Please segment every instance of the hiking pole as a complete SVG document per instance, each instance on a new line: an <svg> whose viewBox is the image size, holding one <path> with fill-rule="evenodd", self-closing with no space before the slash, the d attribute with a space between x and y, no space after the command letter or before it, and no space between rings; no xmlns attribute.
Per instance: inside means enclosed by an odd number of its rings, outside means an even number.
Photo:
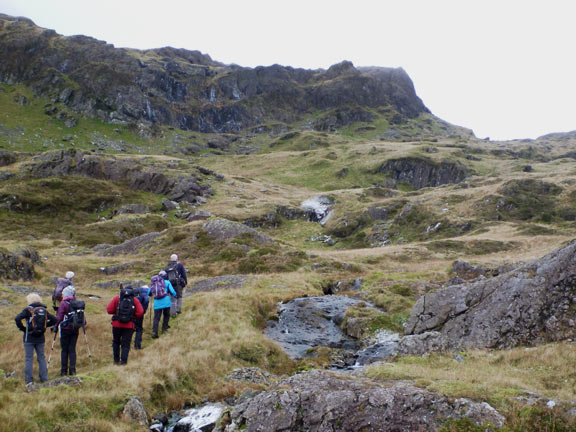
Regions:
<svg viewBox="0 0 576 432"><path fill-rule="evenodd" d="M85 329L85 325L82 326L85 341L87 346L89 358L90 359L91 367L92 371L94 369L92 357L86 333Z"/></svg>
<svg viewBox="0 0 576 432"><path fill-rule="evenodd" d="M58 333L58 326L56 331L54 333L54 337L47 363L47 371L50 365L52 355L54 348L55 343Z"/></svg>

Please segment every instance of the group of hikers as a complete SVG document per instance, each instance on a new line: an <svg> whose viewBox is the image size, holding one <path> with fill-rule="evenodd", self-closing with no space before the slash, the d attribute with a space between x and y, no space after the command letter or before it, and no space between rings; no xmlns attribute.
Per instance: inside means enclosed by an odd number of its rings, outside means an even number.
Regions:
<svg viewBox="0 0 576 432"><path fill-rule="evenodd" d="M56 316L50 313L39 294L31 293L26 298L29 305L15 317L16 326L24 333L23 338L25 353L25 380L27 385L34 382L33 375L33 359L35 351L39 368L39 381L43 382L48 380L48 369L57 336L60 335L61 353L61 376L76 375L76 345L82 329L91 361L92 360L86 332L85 302L76 299L76 292L73 282L74 272L68 271L63 278L59 278L52 296L53 308L57 312ZM160 321L162 320L162 334L170 328L169 320L182 312L182 303L183 291L188 282L184 265L178 261L177 254L172 254L168 265L156 275L151 278L150 286L145 285L134 289L132 285L120 286L120 293L112 299L107 306L107 313L112 315L112 348L114 364L126 366L132 341L132 337L135 332L134 349L142 349L142 344L144 316L149 306L149 298L153 296L153 315L152 338L158 338ZM54 335L48 362L45 357L45 330L49 327Z"/></svg>

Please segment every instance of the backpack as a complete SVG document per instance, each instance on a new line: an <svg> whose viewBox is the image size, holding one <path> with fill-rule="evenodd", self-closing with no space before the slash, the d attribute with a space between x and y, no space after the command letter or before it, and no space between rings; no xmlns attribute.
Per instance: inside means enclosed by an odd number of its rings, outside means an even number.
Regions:
<svg viewBox="0 0 576 432"><path fill-rule="evenodd" d="M46 329L47 321L47 312L46 308L42 306L32 307L30 305L29 309L31 315L28 321L28 333L34 336L40 336L44 334Z"/></svg>
<svg viewBox="0 0 576 432"><path fill-rule="evenodd" d="M167 278L175 289L181 287L181 280L180 275L178 271L178 262L174 262L172 261L166 266L165 270L167 274Z"/></svg>
<svg viewBox="0 0 576 432"><path fill-rule="evenodd" d="M132 322L135 308L134 303L134 292L131 290L122 290L120 295L119 302L116 312L116 317L119 322L123 323L127 323Z"/></svg>
<svg viewBox="0 0 576 432"><path fill-rule="evenodd" d="M65 318L66 325L69 325L76 329L83 327L85 321L84 317L85 311L85 302L77 300L71 300L67 302L69 306L69 311Z"/></svg>
<svg viewBox="0 0 576 432"><path fill-rule="evenodd" d="M149 288L140 287L142 288L138 288L138 298L144 310L145 313L147 309L149 304L148 289Z"/></svg>
<svg viewBox="0 0 576 432"><path fill-rule="evenodd" d="M72 281L66 278L58 278L57 281L57 285L54 291L53 295L53 299L55 300L59 300L61 301L63 296L62 295L63 290L68 286L72 285Z"/></svg>
<svg viewBox="0 0 576 432"><path fill-rule="evenodd" d="M151 292L155 300L156 299L160 299L166 297L168 294L165 287L165 283L164 279L160 276L156 275L151 278Z"/></svg>

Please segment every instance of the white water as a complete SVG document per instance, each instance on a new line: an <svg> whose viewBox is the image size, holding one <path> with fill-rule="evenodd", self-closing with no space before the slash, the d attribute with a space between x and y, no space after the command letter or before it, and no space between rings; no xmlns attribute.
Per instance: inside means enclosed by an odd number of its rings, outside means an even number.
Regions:
<svg viewBox="0 0 576 432"><path fill-rule="evenodd" d="M330 218L332 214L331 209L331 200L324 196L319 196L306 200L301 203L301 207L305 210L313 211L316 215L316 217L320 225L324 225Z"/></svg>
<svg viewBox="0 0 576 432"><path fill-rule="evenodd" d="M185 412L184 417L179 420L176 424L179 425L185 425L189 426L189 430L195 432L208 425L213 424L219 419L224 409L224 405L220 404L212 404L188 410ZM167 432L172 432L174 428L174 426L168 428Z"/></svg>

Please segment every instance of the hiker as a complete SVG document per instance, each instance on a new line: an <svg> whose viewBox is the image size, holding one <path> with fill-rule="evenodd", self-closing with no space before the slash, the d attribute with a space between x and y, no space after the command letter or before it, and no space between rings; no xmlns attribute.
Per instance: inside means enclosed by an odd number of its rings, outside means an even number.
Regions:
<svg viewBox="0 0 576 432"><path fill-rule="evenodd" d="M157 276L152 277L151 284L148 295L154 297L154 312L152 338L158 338L158 329L160 320L163 315L162 331L164 334L169 328L169 323L171 307L171 298L175 299L177 294L169 280L167 280L167 273L163 270L158 273Z"/></svg>
<svg viewBox="0 0 576 432"><path fill-rule="evenodd" d="M57 278L57 284L52 296L53 306L54 310L58 310L59 305L62 300L63 296L63 290L68 286L73 285L72 279L75 275L75 273L71 271L67 271L64 278Z"/></svg>
<svg viewBox="0 0 576 432"><path fill-rule="evenodd" d="M144 315L146 314L149 304L149 299L148 295L149 291L149 287L145 285L137 289L138 294L138 298L143 308L143 313L142 317L134 319L135 329L135 334L134 349L142 349L142 345Z"/></svg>
<svg viewBox="0 0 576 432"><path fill-rule="evenodd" d="M60 332L61 354L61 376L72 375L76 375L76 346L80 330L86 323L84 312L85 306L84 302L76 300L75 295L75 288L72 286L67 286L62 293L62 301L59 306L57 316L58 323L54 330L58 331L58 326Z"/></svg>
<svg viewBox="0 0 576 432"><path fill-rule="evenodd" d="M186 271L182 263L178 262L178 254L171 254L170 261L164 270L167 274L167 278L170 282L176 292L176 298L172 298L171 309L171 316L173 317L181 313L184 288L187 284L187 280Z"/></svg>
<svg viewBox="0 0 576 432"><path fill-rule="evenodd" d="M123 365L127 364L131 343L132 336L135 328L134 319L142 317L144 310L131 285L125 287L121 286L119 295L115 296L107 306L107 310L108 314L113 315L112 319L113 343L113 356L115 364Z"/></svg>
<svg viewBox="0 0 576 432"><path fill-rule="evenodd" d="M15 317L15 321L18 328L24 333L23 340L25 351L25 380L27 385L33 383L33 360L35 351L39 368L39 376L40 382L44 382L48 380L48 376L46 360L44 350L45 342L45 338L44 334L47 327L53 327L57 322L57 318L46 310L47 306L43 304L40 296L36 293L31 293L26 298L29 305L20 313ZM26 326L22 325L22 320L26 320Z"/></svg>

